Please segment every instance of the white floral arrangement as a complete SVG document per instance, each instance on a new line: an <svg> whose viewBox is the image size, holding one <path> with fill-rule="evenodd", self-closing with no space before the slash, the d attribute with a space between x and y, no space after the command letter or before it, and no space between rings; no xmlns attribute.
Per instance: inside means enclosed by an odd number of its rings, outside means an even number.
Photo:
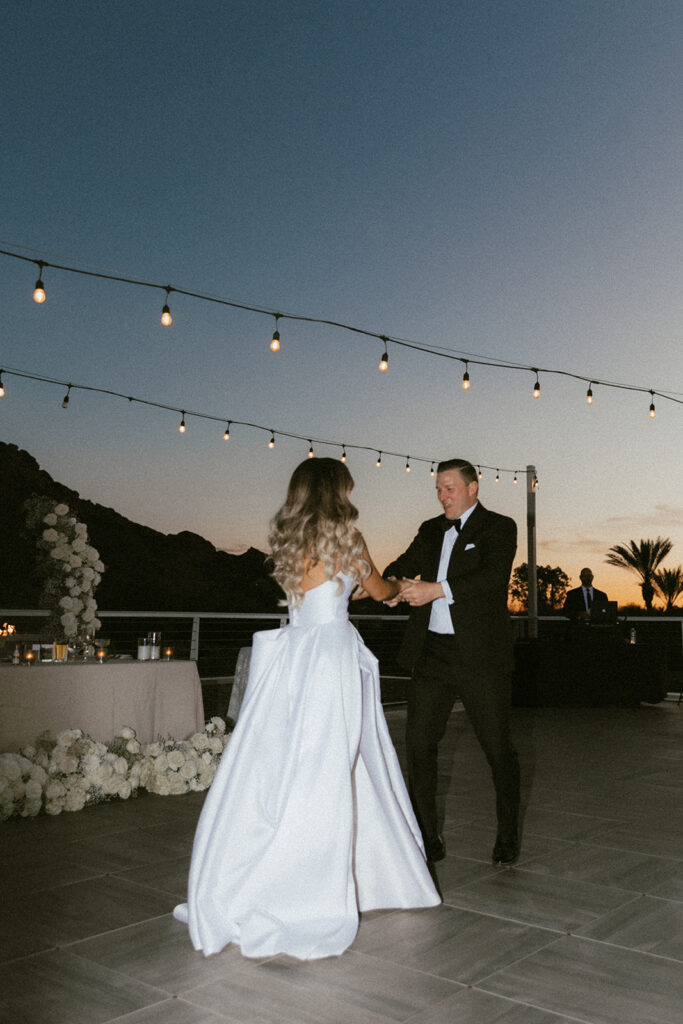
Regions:
<svg viewBox="0 0 683 1024"><path fill-rule="evenodd" d="M30 527L41 530L37 543L39 554L39 566L44 578L43 588L40 601L41 606L49 608L52 614L47 629L68 639L93 634L102 626L96 615L97 607L94 594L105 568L96 549L89 544L86 524L78 521L65 503L56 503L44 498L32 498L27 503L27 522Z"/></svg>
<svg viewBox="0 0 683 1024"><path fill-rule="evenodd" d="M137 794L139 787L160 795L173 795L194 791L203 791L209 787L229 738L224 720L216 716L206 724L205 729L182 742L169 737L142 745L131 727L123 727L115 738L107 744L95 741L79 729L64 730L54 738L45 732L17 754L0 754L0 821L16 816L33 817L42 812L55 815L65 811L77 811L88 805L117 798L126 799Z"/></svg>

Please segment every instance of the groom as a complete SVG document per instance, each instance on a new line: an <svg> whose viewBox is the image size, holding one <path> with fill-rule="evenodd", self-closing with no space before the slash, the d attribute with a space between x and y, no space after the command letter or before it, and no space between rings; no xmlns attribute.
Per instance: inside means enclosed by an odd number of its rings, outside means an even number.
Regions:
<svg viewBox="0 0 683 1024"><path fill-rule="evenodd" d="M516 548L516 524L512 519L485 509L478 501L477 471L464 459L451 459L438 465L436 491L445 514L423 522L409 548L386 568L384 576L403 580L400 595L389 605L405 600L412 608L398 661L412 673L409 689L406 733L409 791L425 843L427 858L434 863L445 856L444 841L438 831L436 803L438 745L444 734L455 699L460 697L491 769L496 793L498 832L491 859L498 864L512 864L518 856L519 765L509 737L509 726L513 653L507 602L508 581Z"/></svg>

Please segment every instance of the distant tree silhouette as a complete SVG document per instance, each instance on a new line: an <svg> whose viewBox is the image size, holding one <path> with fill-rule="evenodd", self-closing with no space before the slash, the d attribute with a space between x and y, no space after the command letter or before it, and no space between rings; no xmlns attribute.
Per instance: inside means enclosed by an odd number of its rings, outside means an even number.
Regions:
<svg viewBox="0 0 683 1024"><path fill-rule="evenodd" d="M664 569L654 574L654 585L659 594L665 602L665 612L670 612L674 610L676 601L679 596L683 595L683 566L680 565L673 569Z"/></svg>
<svg viewBox="0 0 683 1024"><path fill-rule="evenodd" d="M652 613L652 606L655 590L655 574L657 568L673 547L673 542L668 538L657 537L657 540L647 539L642 539L637 543L633 540L629 541L628 545L614 545L607 553L606 562L611 565L631 570L637 573L641 580L640 587L644 602L648 613Z"/></svg>
<svg viewBox="0 0 683 1024"><path fill-rule="evenodd" d="M559 567L546 566L537 566L537 577L538 611L542 614L557 610L563 606L569 581L567 574ZM523 562L513 571L509 591L510 597L524 609L528 609L528 563Z"/></svg>

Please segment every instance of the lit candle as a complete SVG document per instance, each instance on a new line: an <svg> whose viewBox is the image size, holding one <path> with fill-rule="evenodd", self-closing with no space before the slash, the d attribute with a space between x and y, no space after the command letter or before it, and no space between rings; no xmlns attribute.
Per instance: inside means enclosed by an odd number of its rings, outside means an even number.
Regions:
<svg viewBox="0 0 683 1024"><path fill-rule="evenodd" d="M168 661L172 659L173 653L173 647L166 647L163 652L164 660Z"/></svg>
<svg viewBox="0 0 683 1024"><path fill-rule="evenodd" d="M35 651L31 649L25 651L24 658L27 665L32 665L35 659Z"/></svg>
<svg viewBox="0 0 683 1024"><path fill-rule="evenodd" d="M98 648L96 651L96 655L99 663L102 664L104 661L107 653L106 648Z"/></svg>

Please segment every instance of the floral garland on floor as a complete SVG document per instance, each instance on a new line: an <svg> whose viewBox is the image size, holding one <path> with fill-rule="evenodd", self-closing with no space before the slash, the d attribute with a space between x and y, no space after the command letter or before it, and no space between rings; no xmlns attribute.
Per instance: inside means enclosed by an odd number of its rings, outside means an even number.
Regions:
<svg viewBox="0 0 683 1024"><path fill-rule="evenodd" d="M0 753L0 821L13 817L33 817L43 812L54 815L116 798L126 799L137 794L139 788L161 795L175 795L208 789L229 739L224 719L214 716L203 729L184 741L168 738L141 745L133 728L126 727L108 744L95 741L78 729L65 730L54 738L48 733L41 734L33 745L22 748L20 753Z"/></svg>

